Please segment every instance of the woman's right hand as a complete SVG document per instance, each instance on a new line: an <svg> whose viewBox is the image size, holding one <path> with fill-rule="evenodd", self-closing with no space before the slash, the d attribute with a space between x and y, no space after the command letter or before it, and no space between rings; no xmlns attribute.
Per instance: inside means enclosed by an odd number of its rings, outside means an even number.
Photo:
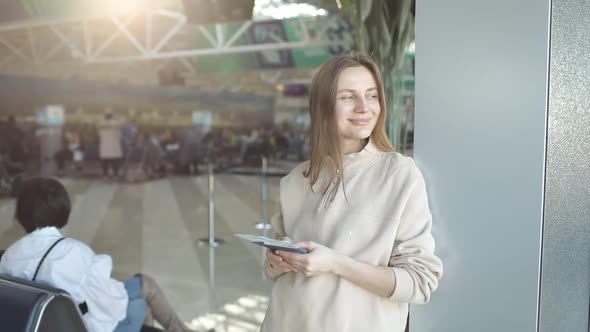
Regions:
<svg viewBox="0 0 590 332"><path fill-rule="evenodd" d="M276 254L274 250L268 249L266 255L267 262L269 265L270 269L279 272L283 273L292 272L298 272L298 270L294 267L288 263L280 256ZM280 240L286 241L293 242L290 238L285 237Z"/></svg>

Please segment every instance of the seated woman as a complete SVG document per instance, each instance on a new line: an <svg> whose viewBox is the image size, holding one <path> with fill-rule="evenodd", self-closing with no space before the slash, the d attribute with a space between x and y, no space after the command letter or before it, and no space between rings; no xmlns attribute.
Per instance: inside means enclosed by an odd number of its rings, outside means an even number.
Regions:
<svg viewBox="0 0 590 332"><path fill-rule="evenodd" d="M154 280L145 274L138 274L123 283L111 278L112 260L109 255L96 255L90 247L76 239L62 237L59 229L67 225L71 204L68 193L60 182L49 178L32 178L24 181L17 198L15 218L28 234L10 246L2 256L0 262L0 273L47 284L67 291L79 305L87 328L92 332L119 331L139 332L149 312L168 331L190 331L171 308L162 291Z"/></svg>

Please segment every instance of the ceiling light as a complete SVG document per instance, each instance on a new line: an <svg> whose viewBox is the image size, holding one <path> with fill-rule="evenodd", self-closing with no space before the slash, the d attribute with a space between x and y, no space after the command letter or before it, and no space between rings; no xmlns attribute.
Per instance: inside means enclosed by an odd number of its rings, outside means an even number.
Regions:
<svg viewBox="0 0 590 332"><path fill-rule="evenodd" d="M310 4L302 3L286 3L277 1L261 0L257 0L254 9L254 15L259 17L266 18L283 19L297 17L302 17L325 16L328 14L326 10Z"/></svg>

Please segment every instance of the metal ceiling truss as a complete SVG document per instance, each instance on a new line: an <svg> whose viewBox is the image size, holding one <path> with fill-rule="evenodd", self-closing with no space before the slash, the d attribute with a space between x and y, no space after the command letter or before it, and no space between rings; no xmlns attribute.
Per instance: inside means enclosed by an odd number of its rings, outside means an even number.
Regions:
<svg viewBox="0 0 590 332"><path fill-rule="evenodd" d="M190 72L194 72L195 68L187 58L205 55L217 55L317 47L350 46L353 40L328 40L325 36L331 22L339 18L337 16L300 18L298 22L302 35L301 41L288 41L278 35L272 36L273 41L261 44L238 45L237 41L243 36L254 23L250 21L245 22L233 33L227 34L222 24L216 24L213 30L206 26L197 26L188 24L185 14L163 10L144 10L122 16L94 17L75 19L33 20L0 25L0 68L13 63L22 63L40 65L56 63L114 63L177 59ZM205 38L210 46L204 48L197 45L199 38ZM317 33L309 34L310 29L319 23L323 28L316 29Z"/></svg>

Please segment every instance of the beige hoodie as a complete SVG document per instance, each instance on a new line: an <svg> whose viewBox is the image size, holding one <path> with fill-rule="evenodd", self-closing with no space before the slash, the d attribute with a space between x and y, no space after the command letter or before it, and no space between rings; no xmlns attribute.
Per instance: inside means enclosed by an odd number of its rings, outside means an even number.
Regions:
<svg viewBox="0 0 590 332"><path fill-rule="evenodd" d="M281 180L280 187L281 213L273 217L272 223L277 237L287 236L296 241L314 241L359 261L377 266L390 266L395 274L396 287L389 298L381 297L333 274L325 274L309 277L293 272L284 274L274 271L265 262L265 271L268 277L274 281L270 302L261 330L267 332L346 331L372 331L403 332L406 324L409 303L427 303L442 274L442 263L434 254L434 240L431 234L431 220L424 180L412 159L393 152L387 153L378 150L371 141L361 152L344 156L344 184L346 199L341 187L328 207L324 207L325 198L320 189L322 183L328 179L327 174L323 174L312 192L309 187L309 179L303 176L303 172L308 169L309 162L302 163Z"/></svg>

